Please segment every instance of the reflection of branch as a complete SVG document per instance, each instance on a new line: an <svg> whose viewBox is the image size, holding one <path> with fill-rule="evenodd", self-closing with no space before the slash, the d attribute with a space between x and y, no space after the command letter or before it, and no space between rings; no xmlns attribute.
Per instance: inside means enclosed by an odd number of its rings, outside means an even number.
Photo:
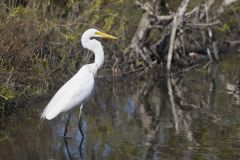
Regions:
<svg viewBox="0 0 240 160"><path fill-rule="evenodd" d="M179 132L179 127L178 123L179 125L179 120L177 114L176 106L173 94L172 84L171 82L171 78L168 77L167 81L168 87L168 92L171 105L172 109L173 117L174 119L176 132Z"/></svg>
<svg viewBox="0 0 240 160"><path fill-rule="evenodd" d="M187 139L194 145L198 145L193 138L193 133L191 129L192 119L190 110L196 108L200 108L196 105L190 103L192 102L187 102L190 97L186 97L185 92L187 87L183 85L181 78L177 77L176 78L168 77L167 79L163 79L155 81L154 82L154 78L149 79L144 84L140 92L139 98L140 98L139 104L140 116L143 127L146 132L146 139L147 149L146 158L152 159L154 154L155 154L158 141L159 135L160 130L165 127L160 122L160 116L163 115L162 112L166 106L171 107L173 118L174 127L177 133L183 131ZM161 94L154 97L155 89L161 89L157 93ZM190 150L186 155L187 157L192 154Z"/></svg>
<svg viewBox="0 0 240 160"><path fill-rule="evenodd" d="M209 109L212 105L213 107L214 102L214 98L216 89L216 78L218 74L218 65L214 63L211 63L209 66L208 71L208 75L210 79L210 85L208 99L207 104L208 102L207 106Z"/></svg>
<svg viewBox="0 0 240 160"><path fill-rule="evenodd" d="M240 105L240 84L234 84L227 82L226 84L227 94L232 95L232 99L230 105L232 106L235 102L235 104Z"/></svg>
<svg viewBox="0 0 240 160"><path fill-rule="evenodd" d="M192 142L192 138L191 123L192 119L189 110L188 112L184 105L191 106L183 101L184 97L181 79L174 79L170 78L162 80L156 82L150 79L143 85L143 89L141 90L141 94L139 95L140 99L139 110L140 108L140 115L142 122L144 128L146 132L146 144L148 145L147 149L146 158L152 159L155 152L156 144L158 142L159 132L162 127L160 121L159 121L161 113L165 106L171 106L175 127L176 132L180 132L182 129L186 133L186 137ZM157 86L162 86L160 88L161 97L159 97L159 101L156 103L149 103L152 99L151 100L148 98L152 98L153 90ZM169 94L163 94L167 92Z"/></svg>
<svg viewBox="0 0 240 160"><path fill-rule="evenodd" d="M194 140L192 138L191 123L192 119L190 115L190 113L186 107L192 106L194 106L189 104L184 101L183 87L181 81L181 79L179 78L173 79L175 78L168 77L167 81L168 83L168 90L169 98L172 110L172 112L174 120L176 132L179 132L180 130L180 129L185 131L186 135L186 136L190 141Z"/></svg>
<svg viewBox="0 0 240 160"><path fill-rule="evenodd" d="M154 146L157 140L157 137L160 126L158 119L160 119L158 117L160 114L160 109L156 109L159 107L158 105L154 106L151 106L149 102L150 93L151 93L153 89L156 85L150 78L143 86L143 87L141 90L139 97L141 102L139 106L140 106L140 115L142 122L143 126L147 133L145 134L147 135L146 139L146 143L148 146L146 157L152 159L153 154L154 150ZM154 108L154 107L155 107L155 111Z"/></svg>

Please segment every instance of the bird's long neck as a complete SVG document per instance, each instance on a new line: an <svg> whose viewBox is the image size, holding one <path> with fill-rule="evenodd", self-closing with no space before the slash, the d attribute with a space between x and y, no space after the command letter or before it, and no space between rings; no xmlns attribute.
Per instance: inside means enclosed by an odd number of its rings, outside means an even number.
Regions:
<svg viewBox="0 0 240 160"><path fill-rule="evenodd" d="M91 50L94 52L95 58L94 63L97 67L98 69L101 68L102 64L103 66L104 60L104 53L102 45L101 46L100 42L99 42L95 44L95 48Z"/></svg>
<svg viewBox="0 0 240 160"><path fill-rule="evenodd" d="M94 39L91 39L93 40L83 38L82 41L83 46L94 53L95 57L94 63L90 64L89 64L91 72L92 72L95 76L98 70L99 69L100 69L104 62L104 53L103 48L100 42Z"/></svg>

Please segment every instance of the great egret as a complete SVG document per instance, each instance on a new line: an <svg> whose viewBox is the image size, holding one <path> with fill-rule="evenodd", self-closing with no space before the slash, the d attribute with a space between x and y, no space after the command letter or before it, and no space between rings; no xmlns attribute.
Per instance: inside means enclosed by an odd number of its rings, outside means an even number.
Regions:
<svg viewBox="0 0 240 160"><path fill-rule="evenodd" d="M67 111L77 106L80 106L79 121L80 123L80 119L82 108L85 102L90 99L90 98L93 93L95 84L95 80L94 78L99 68L103 65L104 59L104 53L103 48L100 42L93 38L101 37L100 38L118 39L115 37L99 31L95 29L89 29L83 33L81 40L82 46L93 52L95 55L95 59L94 63L83 65L77 73L60 88L51 100L44 110L41 116L41 119L46 119L50 120L54 118L59 114L63 112ZM70 112L68 120L65 127L64 137L66 136L67 130L68 125L71 114ZM83 134L80 127L80 131L83 137Z"/></svg>

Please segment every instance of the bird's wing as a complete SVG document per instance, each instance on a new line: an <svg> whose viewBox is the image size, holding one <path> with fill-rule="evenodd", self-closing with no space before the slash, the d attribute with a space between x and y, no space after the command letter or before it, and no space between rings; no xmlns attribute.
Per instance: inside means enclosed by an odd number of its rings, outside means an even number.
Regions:
<svg viewBox="0 0 240 160"><path fill-rule="evenodd" d="M47 119L52 119L58 115L60 113L68 110L74 107L83 103L91 94L93 90L94 86L94 78L93 74L89 72L88 68L85 66L83 66L76 75L75 75L60 88L57 92L44 110L41 117L42 119L46 118Z"/></svg>

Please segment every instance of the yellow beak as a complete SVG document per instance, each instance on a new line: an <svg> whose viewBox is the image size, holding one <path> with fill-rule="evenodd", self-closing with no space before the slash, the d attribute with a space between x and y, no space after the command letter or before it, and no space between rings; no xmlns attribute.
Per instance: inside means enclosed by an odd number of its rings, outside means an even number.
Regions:
<svg viewBox="0 0 240 160"><path fill-rule="evenodd" d="M102 36L102 38L114 39L118 39L118 38L108 34L101 32L97 32L94 34Z"/></svg>

